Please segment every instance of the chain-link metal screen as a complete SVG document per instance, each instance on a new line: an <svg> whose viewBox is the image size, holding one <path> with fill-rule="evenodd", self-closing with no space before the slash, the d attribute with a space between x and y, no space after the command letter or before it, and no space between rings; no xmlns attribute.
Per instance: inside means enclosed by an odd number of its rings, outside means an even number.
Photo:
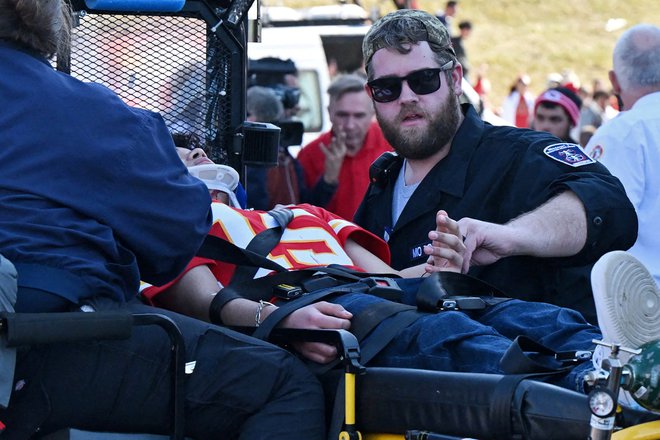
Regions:
<svg viewBox="0 0 660 440"><path fill-rule="evenodd" d="M231 145L233 132L230 114L232 107L231 99L237 95L231 93L231 55L218 36L208 31L208 25L204 20L194 17L172 16L94 14L79 11L76 18L76 25L73 31L70 64L71 75L82 80L101 83L113 90L129 105L156 111L161 114L172 132L193 132L206 142L215 161L226 163L226 146Z"/></svg>

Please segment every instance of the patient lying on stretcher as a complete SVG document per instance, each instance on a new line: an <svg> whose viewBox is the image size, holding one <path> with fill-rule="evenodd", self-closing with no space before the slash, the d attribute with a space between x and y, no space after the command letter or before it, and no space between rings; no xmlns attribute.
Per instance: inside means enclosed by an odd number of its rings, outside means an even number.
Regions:
<svg viewBox="0 0 660 440"><path fill-rule="evenodd" d="M368 365L425 369L439 371L486 373L504 373L500 361L516 336L523 335L557 352L591 352L594 348L593 340L601 340L603 336L598 328L589 324L575 311L548 304L507 299L480 311L444 311L437 313L420 313L418 319L400 332ZM388 273L413 280L399 283L405 290L417 289L427 274L438 271L461 271L463 246L458 224L443 211L438 212L436 230L428 232L433 245L423 250L429 257L427 264L399 272L388 267L389 251L385 242L354 224L317 207L306 205L282 207L294 213L278 242L266 257L286 268L292 270L333 264L374 273ZM143 286L142 295L154 304L164 307L183 304L199 319L235 326L259 326L279 306L277 301L254 301L238 297L223 301L221 308L213 308L212 303L223 295L222 287L230 284L238 268L230 263L195 256L181 276L171 283L163 286ZM179 155L192 174L204 179L217 201L212 206L214 220L210 234L245 248L258 233L279 224L268 212L241 209L232 205L237 203L232 193L238 183L238 176L232 168L212 164L201 149L179 148ZM278 323L280 327L322 329L350 329L353 320L365 311L387 300L360 292L340 295L297 309ZM585 391L585 376L595 368L587 357L573 361L567 373L554 376L547 381L572 390ZM318 343L304 343L295 347L308 359L323 363L331 361L337 353L333 347ZM258 268L252 277L258 278L270 275L271 269ZM387 325L387 318L380 324Z"/></svg>

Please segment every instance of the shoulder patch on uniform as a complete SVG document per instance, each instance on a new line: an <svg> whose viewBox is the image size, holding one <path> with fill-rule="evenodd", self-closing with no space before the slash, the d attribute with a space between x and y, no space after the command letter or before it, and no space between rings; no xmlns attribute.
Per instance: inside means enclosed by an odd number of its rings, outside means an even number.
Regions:
<svg viewBox="0 0 660 440"><path fill-rule="evenodd" d="M598 160L602 157L604 152L604 148L599 144L595 146L594 146L589 154L594 160Z"/></svg>
<svg viewBox="0 0 660 440"><path fill-rule="evenodd" d="M557 161L573 167L579 167L585 165L596 163L584 150L580 145L569 143L559 143L557 144L553 144L545 147L543 151L545 155Z"/></svg>

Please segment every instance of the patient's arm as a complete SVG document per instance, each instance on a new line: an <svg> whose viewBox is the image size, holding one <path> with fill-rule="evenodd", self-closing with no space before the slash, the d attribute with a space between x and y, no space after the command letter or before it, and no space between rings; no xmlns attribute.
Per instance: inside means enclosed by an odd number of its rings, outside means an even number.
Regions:
<svg viewBox="0 0 660 440"><path fill-rule="evenodd" d="M207 265L198 265L189 270L175 283L156 297L158 305L171 310L209 322L210 321L209 310L210 304L213 298L222 287ZM255 313L258 303L247 299L238 298L227 303L223 308L221 314L222 322L231 326L253 326L255 322ZM273 310L263 310L263 320Z"/></svg>
<svg viewBox="0 0 660 440"><path fill-rule="evenodd" d="M206 321L210 321L209 312L209 307L212 300L221 287L208 266L204 265L196 266L189 270L175 283L170 287L157 295L154 300L158 306L189 316Z"/></svg>
<svg viewBox="0 0 660 440"><path fill-rule="evenodd" d="M427 263L397 271L383 261L379 257L349 238L344 246L345 250L356 266L361 268L367 272L376 273L391 273L406 277L418 277L423 275L427 272L442 271L449 271L460 272L463 262L463 254L465 249L457 222L447 216L445 211L440 210L436 217L436 230L429 232L429 238L432 242L430 246L425 246L424 251L429 257Z"/></svg>
<svg viewBox="0 0 660 440"><path fill-rule="evenodd" d="M209 312L210 303L221 286L207 265L200 265L189 270L172 286L158 295L158 304L165 308L206 321L210 321ZM301 308L293 312L280 322L279 326L286 328L319 329L349 329L352 314L339 305L326 302L319 302ZM242 298L237 298L225 304L221 311L221 319L224 324L230 326L254 326L258 302ZM295 348L306 357L316 362L325 363L330 361L336 357L336 350L333 346L319 343L306 342L294 344ZM260 320L264 321L272 312L276 310L277 306L263 307Z"/></svg>

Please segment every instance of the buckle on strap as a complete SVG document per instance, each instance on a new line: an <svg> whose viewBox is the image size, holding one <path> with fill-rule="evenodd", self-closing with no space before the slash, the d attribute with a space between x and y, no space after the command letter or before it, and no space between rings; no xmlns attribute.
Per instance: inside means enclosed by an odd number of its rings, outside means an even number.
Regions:
<svg viewBox="0 0 660 440"><path fill-rule="evenodd" d="M376 296L393 301L400 301L401 299L402 290L393 278L371 276L373 277L366 277L358 281L365 284L369 287L366 293Z"/></svg>
<svg viewBox="0 0 660 440"><path fill-rule="evenodd" d="M487 306L486 302L482 298L476 297L461 297L457 296L455 297L448 297L439 301L437 311L460 310L466 311L473 310L484 310Z"/></svg>
<svg viewBox="0 0 660 440"><path fill-rule="evenodd" d="M305 293L301 287L290 285L285 283L281 283L273 287L273 296L280 299L286 300L290 300L295 299L303 295Z"/></svg>
<svg viewBox="0 0 660 440"><path fill-rule="evenodd" d="M561 362L567 363L571 363L580 362L588 360L592 358L592 351L584 350L580 350L576 351L560 352L555 353L555 359Z"/></svg>

